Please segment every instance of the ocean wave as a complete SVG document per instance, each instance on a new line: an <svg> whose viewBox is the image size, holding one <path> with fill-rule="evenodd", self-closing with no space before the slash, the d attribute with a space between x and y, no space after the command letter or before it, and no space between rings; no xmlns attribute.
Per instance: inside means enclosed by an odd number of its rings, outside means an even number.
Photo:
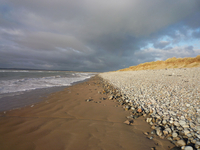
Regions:
<svg viewBox="0 0 200 150"><path fill-rule="evenodd" d="M70 86L72 83L84 80L94 75L95 74L83 73L74 73L70 75L72 76L64 77L63 77L59 75L46 77L34 78L26 78L18 79L6 80L0 81L0 86L1 84L0 90L0 94L7 93L17 92L26 91L37 89L53 87L66 86Z"/></svg>

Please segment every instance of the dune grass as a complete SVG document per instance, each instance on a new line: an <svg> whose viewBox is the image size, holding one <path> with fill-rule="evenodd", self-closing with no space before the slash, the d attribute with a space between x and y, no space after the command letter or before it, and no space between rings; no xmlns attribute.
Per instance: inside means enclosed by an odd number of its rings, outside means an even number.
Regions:
<svg viewBox="0 0 200 150"><path fill-rule="evenodd" d="M143 63L136 66L130 66L129 68L125 68L117 71L128 71L145 70L154 70L161 69L178 68L185 68L200 67L200 55L199 55L194 58L190 57L184 58L175 58L177 57L168 58L167 60L163 61L156 61Z"/></svg>

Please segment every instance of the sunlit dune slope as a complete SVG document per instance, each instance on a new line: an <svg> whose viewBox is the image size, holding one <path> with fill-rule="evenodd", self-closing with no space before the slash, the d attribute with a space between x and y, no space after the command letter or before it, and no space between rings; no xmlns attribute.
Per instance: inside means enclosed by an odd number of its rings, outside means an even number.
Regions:
<svg viewBox="0 0 200 150"><path fill-rule="evenodd" d="M128 71L145 70L161 69L170 68L185 68L200 67L200 55L196 56L198 57L192 58L191 57L185 58L175 58L177 57L170 58L165 61L156 61L143 63L136 66L131 66L128 68L122 69L117 71Z"/></svg>

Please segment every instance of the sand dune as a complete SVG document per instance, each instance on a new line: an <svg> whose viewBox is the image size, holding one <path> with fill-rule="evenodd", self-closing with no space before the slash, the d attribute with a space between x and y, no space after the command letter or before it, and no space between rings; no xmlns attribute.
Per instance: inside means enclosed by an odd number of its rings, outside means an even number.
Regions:
<svg viewBox="0 0 200 150"><path fill-rule="evenodd" d="M170 58L164 61L156 61L143 63L136 66L130 66L129 68L125 68L117 71L128 71L145 70L153 70L169 68L185 68L200 67L200 55L199 55L194 58L189 57L187 58L175 58L177 57Z"/></svg>

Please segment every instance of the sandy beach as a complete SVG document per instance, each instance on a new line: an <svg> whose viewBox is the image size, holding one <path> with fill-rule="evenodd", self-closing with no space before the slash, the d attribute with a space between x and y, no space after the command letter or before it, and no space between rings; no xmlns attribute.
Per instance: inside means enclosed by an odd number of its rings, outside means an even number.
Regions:
<svg viewBox="0 0 200 150"><path fill-rule="evenodd" d="M121 106L117 107L115 102L107 98L108 96L102 93L103 89L101 83L101 79L96 76L87 81L71 86L62 91L50 94L45 100L39 103L19 109L3 112L0 113L0 149L7 150L15 149L16 150L41 150L45 149L52 150L98 150L103 149L107 150L120 149L124 149L145 150L153 148L157 150L166 150L175 147L169 141L161 139L155 136L153 140L148 139L144 133L152 130L142 117L135 119L133 125L127 125L123 123L126 119L126 117L130 113L124 110ZM87 103L86 99L92 100ZM106 100L102 100L103 97Z"/></svg>

